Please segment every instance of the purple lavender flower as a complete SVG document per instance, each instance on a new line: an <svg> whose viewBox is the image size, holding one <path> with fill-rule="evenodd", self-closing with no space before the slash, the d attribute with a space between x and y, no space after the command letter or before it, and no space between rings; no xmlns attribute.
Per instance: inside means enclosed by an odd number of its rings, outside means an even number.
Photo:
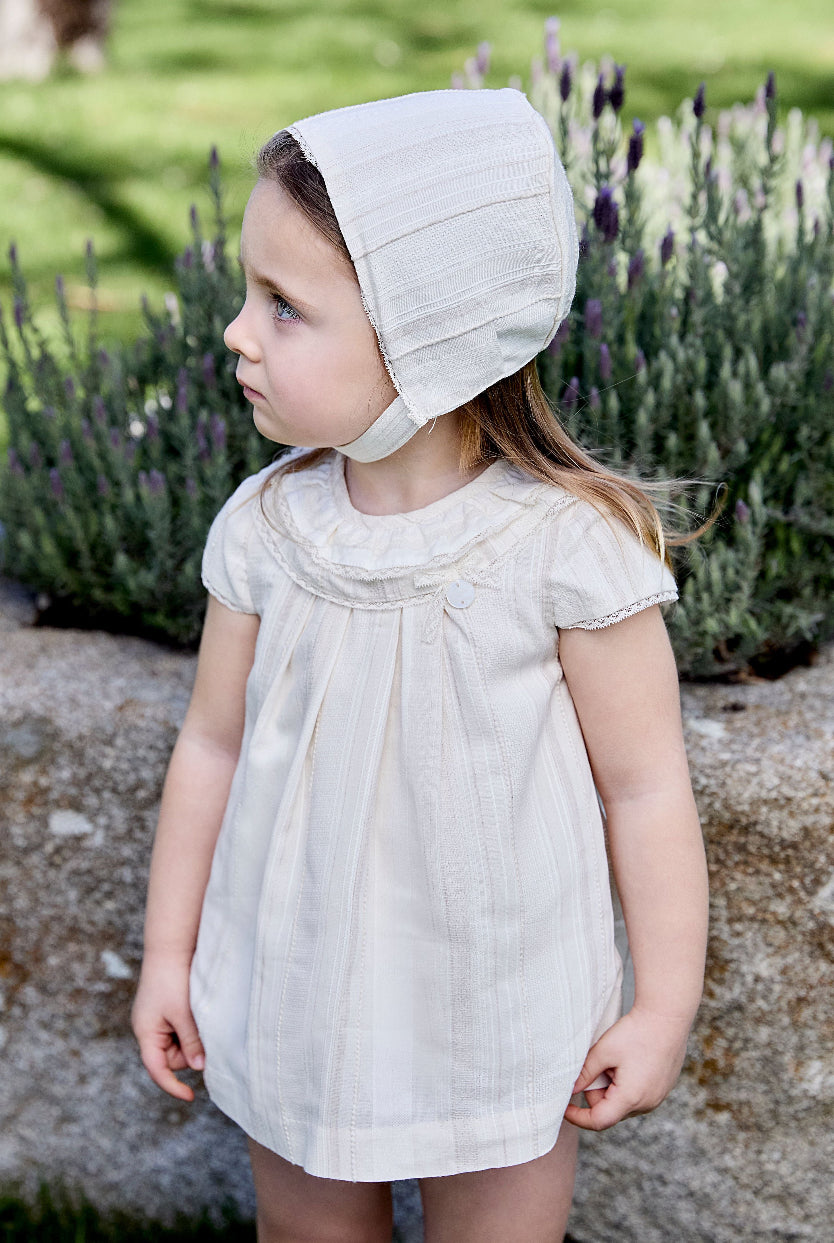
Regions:
<svg viewBox="0 0 834 1243"><path fill-rule="evenodd" d="M630 137L629 141L627 157L627 173L630 174L637 170L643 156L644 144L643 136L645 129L645 124L639 120L635 118L633 122L633 133Z"/></svg>
<svg viewBox="0 0 834 1243"><path fill-rule="evenodd" d="M601 405L599 390L596 386L592 386L589 395L589 403L591 408L595 410L599 409Z"/></svg>
<svg viewBox="0 0 834 1243"><path fill-rule="evenodd" d="M819 218L815 215L813 225L813 235L815 240L819 237L820 231L820 223Z"/></svg>
<svg viewBox="0 0 834 1243"><path fill-rule="evenodd" d="M210 435L214 451L221 452L225 449L226 443L226 424L224 419L220 416L216 414L212 416L210 424Z"/></svg>
<svg viewBox="0 0 834 1243"><path fill-rule="evenodd" d="M563 391L560 404L565 413L570 413L578 402L579 396L579 379L575 375Z"/></svg>
<svg viewBox="0 0 834 1243"><path fill-rule="evenodd" d="M57 297L62 301L64 297L64 281L61 274L55 276L55 289Z"/></svg>
<svg viewBox="0 0 834 1243"><path fill-rule="evenodd" d="M57 468L51 468L49 472L50 482L50 486L53 496L59 501L64 498L64 489L61 477Z"/></svg>
<svg viewBox="0 0 834 1243"><path fill-rule="evenodd" d="M593 298L586 300L585 309L585 327L591 336L598 339L602 335L603 321L601 300Z"/></svg>
<svg viewBox="0 0 834 1243"><path fill-rule="evenodd" d="M158 440L159 434L159 423L156 414L149 414L146 419L145 435L149 442L154 442Z"/></svg>
<svg viewBox="0 0 834 1243"><path fill-rule="evenodd" d="M19 297L15 297L13 305L13 316L15 325L19 332L22 329L25 317L24 309L24 305L22 301Z"/></svg>
<svg viewBox="0 0 834 1243"><path fill-rule="evenodd" d="M71 376L66 376L64 384L66 395L69 401L73 401L76 393L76 386Z"/></svg>
<svg viewBox="0 0 834 1243"><path fill-rule="evenodd" d="M559 33L560 19L556 17L549 17L545 23L545 48L548 71L555 74L559 69L561 63Z"/></svg>
<svg viewBox="0 0 834 1243"><path fill-rule="evenodd" d="M624 83L625 65L615 65L615 81L608 93L608 99L615 113L618 113L624 102L625 95L624 88Z"/></svg>
<svg viewBox="0 0 834 1243"><path fill-rule="evenodd" d="M600 375L603 381L607 382L611 379L612 371L612 364L609 346L605 343L600 344L599 365Z"/></svg>
<svg viewBox="0 0 834 1243"><path fill-rule="evenodd" d="M210 151L209 165L212 170L216 170L219 165L219 156L217 147L213 145Z"/></svg>
<svg viewBox="0 0 834 1243"><path fill-rule="evenodd" d="M87 239L85 247L85 253L87 260L92 260L94 252L93 243L92 239Z"/></svg>
<svg viewBox="0 0 834 1243"><path fill-rule="evenodd" d="M87 444L92 443L93 439L92 427L88 419L83 418L80 425L83 439Z"/></svg>
<svg viewBox="0 0 834 1243"><path fill-rule="evenodd" d="M214 355L210 352L203 354L202 363L202 375L203 381L208 389L213 390L216 386L216 379L215 362Z"/></svg>
<svg viewBox="0 0 834 1243"><path fill-rule="evenodd" d="M198 216L197 209L195 204L191 204L190 209L189 216L191 228L196 231L198 227Z"/></svg>
<svg viewBox="0 0 834 1243"><path fill-rule="evenodd" d="M129 438L124 445L122 452L123 459L128 465L132 464L135 458L137 446L135 441Z"/></svg>
<svg viewBox="0 0 834 1243"><path fill-rule="evenodd" d="M105 497L109 495L110 491L110 486L106 478L103 474L98 474L97 479L97 492L100 497Z"/></svg>
<svg viewBox="0 0 834 1243"><path fill-rule="evenodd" d="M8 253L10 263L13 267L17 265L18 259L18 254L16 245L13 241L9 246Z"/></svg>
<svg viewBox="0 0 834 1243"><path fill-rule="evenodd" d="M12 446L7 451L7 455L8 467L12 474L19 476L24 476L24 469L16 451Z"/></svg>
<svg viewBox="0 0 834 1243"><path fill-rule="evenodd" d="M148 486L150 494L154 496L162 495L165 490L165 478L163 474L156 469L151 469L148 479Z"/></svg>
<svg viewBox="0 0 834 1243"><path fill-rule="evenodd" d="M483 76L488 72L490 63L490 53L491 45L487 40L478 44L476 59L476 68L479 75Z"/></svg>
<svg viewBox="0 0 834 1243"><path fill-rule="evenodd" d="M735 515L737 519L741 524L745 524L748 522L750 515L750 510L748 505L740 498L736 501L735 508Z"/></svg>
<svg viewBox="0 0 834 1243"><path fill-rule="evenodd" d="M74 461L69 440L65 438L60 442L59 457L60 463L63 465L72 466Z"/></svg>
<svg viewBox="0 0 834 1243"><path fill-rule="evenodd" d="M635 371L639 373L646 368L646 361L644 353L641 348L638 347L635 356Z"/></svg>
<svg viewBox="0 0 834 1243"><path fill-rule="evenodd" d="M598 80L593 94L592 107L593 120L598 120L604 108L607 98L607 94L603 82L603 74L599 73Z"/></svg>
<svg viewBox="0 0 834 1243"><path fill-rule="evenodd" d="M605 242L611 242L617 237L619 226L619 212L610 187L603 184L598 194L593 209L593 219Z"/></svg>
<svg viewBox="0 0 834 1243"><path fill-rule="evenodd" d="M181 262L184 268L189 269L193 266L194 254L193 250L189 245L184 250Z"/></svg>
<svg viewBox="0 0 834 1243"><path fill-rule="evenodd" d="M111 446L115 450L119 449L121 445L121 437L117 428L114 427L110 429L109 436Z"/></svg>
<svg viewBox="0 0 834 1243"><path fill-rule="evenodd" d="M146 470L140 469L137 474L137 483L141 491L146 491L148 488L148 476Z"/></svg>
<svg viewBox="0 0 834 1243"><path fill-rule="evenodd" d="M99 425L104 425L107 417L104 401L100 395L96 395L93 400L93 414L96 421Z"/></svg>
<svg viewBox="0 0 834 1243"><path fill-rule="evenodd" d="M768 75L765 87L765 98L769 100L775 98L776 93L775 80L775 73L771 70Z"/></svg>
<svg viewBox="0 0 834 1243"><path fill-rule="evenodd" d="M637 284L642 277L644 272L644 251L640 247L631 258L628 265L627 276L627 287L630 291L636 283Z"/></svg>
<svg viewBox="0 0 834 1243"><path fill-rule="evenodd" d="M566 102L570 96L572 84L571 66L570 62L566 61L562 68L560 79L560 95L562 102Z"/></svg>
<svg viewBox="0 0 834 1243"><path fill-rule="evenodd" d="M701 81L693 105L693 113L697 119L702 118L705 112L705 82Z"/></svg>
<svg viewBox="0 0 834 1243"><path fill-rule="evenodd" d="M182 414L187 413L188 407L188 374L186 368L182 367L178 369L177 378L176 409L177 413Z"/></svg>
<svg viewBox="0 0 834 1243"><path fill-rule="evenodd" d="M660 244L660 254L662 266L666 266L672 257L674 248L674 231L669 227Z"/></svg>
<svg viewBox="0 0 834 1243"><path fill-rule="evenodd" d="M195 499L197 495L197 486L195 480L191 477L187 477L185 481L185 489L187 494L191 499Z"/></svg>
<svg viewBox="0 0 834 1243"><path fill-rule="evenodd" d="M43 464L43 460L39 445L33 441L30 446L28 457L30 465L33 469L40 469Z"/></svg>
<svg viewBox="0 0 834 1243"><path fill-rule="evenodd" d="M101 367L105 367L109 364L110 358L108 351L104 348L100 348L98 352L98 360Z"/></svg>
<svg viewBox="0 0 834 1243"><path fill-rule="evenodd" d="M807 316L805 312L799 309L796 316L796 328L797 336L800 341L804 340L805 329L807 325Z"/></svg>
<svg viewBox="0 0 834 1243"><path fill-rule="evenodd" d="M209 459L210 455L206 434L206 419L201 415L198 419L195 428L195 435L198 451L198 455L201 461L205 461Z"/></svg>
<svg viewBox="0 0 834 1243"><path fill-rule="evenodd" d="M804 204L804 191L801 179L797 179L795 186L795 192L797 208L801 211Z"/></svg>

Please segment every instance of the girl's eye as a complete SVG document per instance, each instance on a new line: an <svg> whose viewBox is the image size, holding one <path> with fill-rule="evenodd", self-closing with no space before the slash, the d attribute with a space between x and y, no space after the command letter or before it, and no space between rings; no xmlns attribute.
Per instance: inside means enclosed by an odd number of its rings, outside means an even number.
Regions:
<svg viewBox="0 0 834 1243"><path fill-rule="evenodd" d="M272 293L271 297L276 309L273 316L279 322L289 322L294 319L300 319L300 317L294 309L280 294ZM285 308L290 314L286 319L281 316L277 313L281 308Z"/></svg>

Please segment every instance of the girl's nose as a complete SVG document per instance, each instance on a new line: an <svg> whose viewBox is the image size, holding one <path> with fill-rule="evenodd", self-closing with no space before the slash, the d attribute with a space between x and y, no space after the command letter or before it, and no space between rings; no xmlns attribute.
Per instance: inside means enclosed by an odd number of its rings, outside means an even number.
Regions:
<svg viewBox="0 0 834 1243"><path fill-rule="evenodd" d="M242 355L251 361L258 361L258 352L257 347L251 335L247 330L244 314L245 309L245 305L235 318L227 326L223 335L224 342L228 349L237 354Z"/></svg>

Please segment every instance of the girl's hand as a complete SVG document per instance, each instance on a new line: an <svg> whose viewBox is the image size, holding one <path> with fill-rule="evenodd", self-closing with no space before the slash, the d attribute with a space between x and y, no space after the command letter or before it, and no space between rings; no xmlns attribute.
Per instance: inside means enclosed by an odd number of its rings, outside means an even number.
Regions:
<svg viewBox="0 0 834 1243"><path fill-rule="evenodd" d="M178 1080L173 1071L188 1068L202 1070L205 1063L204 1051L189 1004L189 961L183 958L172 958L146 954L143 961L139 984L131 1012L131 1025L139 1044L142 1061L153 1081L166 1092L179 1099L190 1101L194 1099L193 1088Z"/></svg>
<svg viewBox="0 0 834 1243"><path fill-rule="evenodd" d="M645 1011L635 1006L602 1035L590 1050L574 1087L574 1093L581 1092L604 1071L611 1079L609 1086L586 1091L589 1109L569 1103L564 1115L567 1121L583 1129L597 1131L607 1129L627 1117L650 1112L662 1102L677 1081L684 1058L691 1020Z"/></svg>

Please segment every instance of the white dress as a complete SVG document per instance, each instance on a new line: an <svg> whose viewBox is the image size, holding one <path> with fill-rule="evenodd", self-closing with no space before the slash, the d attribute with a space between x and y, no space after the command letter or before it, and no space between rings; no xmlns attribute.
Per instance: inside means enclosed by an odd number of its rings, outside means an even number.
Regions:
<svg viewBox="0 0 834 1243"><path fill-rule="evenodd" d="M203 583L228 608L261 616L254 662L247 684L244 741L212 863L191 971L191 1005L206 1051L205 1082L212 1101L256 1140L314 1175L356 1182L444 1175L526 1162L552 1149L587 1049L620 1014L622 962L615 945L603 822L581 731L558 659L558 628L604 626L678 594L670 571L619 522L607 523L590 504L499 459L468 484L426 507L403 514L365 515L353 507L344 479L345 456L335 451L318 464L270 486L263 515L255 494L271 466L245 480L219 512L209 532L203 559Z"/></svg>

